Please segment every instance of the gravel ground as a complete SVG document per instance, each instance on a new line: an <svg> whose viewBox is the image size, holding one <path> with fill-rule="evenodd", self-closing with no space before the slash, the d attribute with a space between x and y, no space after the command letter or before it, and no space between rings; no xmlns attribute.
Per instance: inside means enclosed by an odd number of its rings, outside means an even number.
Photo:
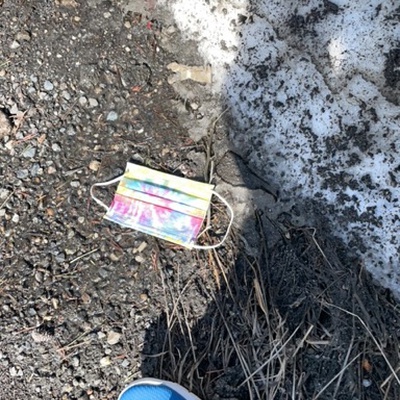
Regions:
<svg viewBox="0 0 400 400"><path fill-rule="evenodd" d="M166 65L175 60L168 47L178 45L174 26L166 26L162 34L161 23L138 13L128 12L111 2L89 2L85 7L73 1L12 1L2 3L0 17L2 52L0 60L0 168L2 179L0 190L1 304L0 399L51 398L58 399L115 398L126 383L140 373L140 360L146 329L164 307L164 298L159 269L168 266L171 274L180 265L188 265L191 274L196 272L198 262L192 254L145 236L102 221L102 210L90 201L89 190L92 184L120 174L128 160L137 161L152 167L190 177L202 176L203 171L186 156L198 147L187 135L179 122L178 111L189 121L202 118L200 104L191 112L167 82L168 71ZM197 63L188 50L187 62Z"/></svg>
<svg viewBox="0 0 400 400"><path fill-rule="evenodd" d="M153 376L181 382L205 399L267 399L314 398L367 399L398 398L399 390L389 365L398 366L398 311L390 293L375 286L356 259L348 259L340 243L330 237L323 220L303 213L289 214L273 208L277 190L254 174L245 161L229 150L224 122L219 101L208 92L207 85L171 78L170 62L201 66L194 42L183 41L167 13L148 0L131 7L111 1L40 1L0 1L0 172L2 179L0 186L0 399L116 399L123 386L139 376ZM90 185L121 175L128 161L138 162L156 169L199 180L214 178L219 190L233 202L238 213L237 226L226 244L215 252L189 251L102 220L103 211L90 199ZM213 208L212 227L202 242L220 236L227 222L217 203ZM110 202L112 190L104 190L101 197ZM253 202L260 208L255 219ZM357 355L351 368L346 363Z"/></svg>

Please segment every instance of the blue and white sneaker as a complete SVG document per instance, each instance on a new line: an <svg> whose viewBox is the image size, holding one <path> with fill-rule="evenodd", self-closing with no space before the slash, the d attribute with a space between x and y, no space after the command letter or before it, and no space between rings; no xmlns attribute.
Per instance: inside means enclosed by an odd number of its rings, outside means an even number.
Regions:
<svg viewBox="0 0 400 400"><path fill-rule="evenodd" d="M117 399L120 400L200 400L198 397L191 393L183 387L176 383L152 378L143 378L134 382L124 389Z"/></svg>

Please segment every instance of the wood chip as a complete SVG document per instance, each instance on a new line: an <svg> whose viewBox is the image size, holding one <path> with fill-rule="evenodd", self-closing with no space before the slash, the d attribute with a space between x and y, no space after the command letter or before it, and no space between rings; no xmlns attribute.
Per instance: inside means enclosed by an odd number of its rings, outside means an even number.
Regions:
<svg viewBox="0 0 400 400"><path fill-rule="evenodd" d="M8 136L11 132L12 126L10 121L6 114L4 112L0 111L0 139L5 136Z"/></svg>
<svg viewBox="0 0 400 400"><path fill-rule="evenodd" d="M182 81L188 80L192 80L199 83L208 84L212 83L212 77L211 66L200 67L198 66L189 66L173 62L166 67L174 73L176 73L168 78L168 82L171 84Z"/></svg>

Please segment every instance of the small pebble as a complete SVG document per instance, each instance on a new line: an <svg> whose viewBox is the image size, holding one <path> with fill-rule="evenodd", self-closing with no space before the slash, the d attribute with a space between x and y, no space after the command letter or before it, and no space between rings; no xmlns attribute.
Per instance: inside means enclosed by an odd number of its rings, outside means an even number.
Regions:
<svg viewBox="0 0 400 400"><path fill-rule="evenodd" d="M71 181L70 186L76 188L78 188L80 186L80 182L78 181Z"/></svg>
<svg viewBox="0 0 400 400"><path fill-rule="evenodd" d="M20 218L18 214L14 214L12 218L12 222L17 223L19 222Z"/></svg>
<svg viewBox="0 0 400 400"><path fill-rule="evenodd" d="M74 229L69 229L67 233L67 237L68 239L72 239L75 235L75 233Z"/></svg>
<svg viewBox="0 0 400 400"><path fill-rule="evenodd" d="M71 363L74 367L78 367L80 362L79 358L77 357L72 357L71 362Z"/></svg>
<svg viewBox="0 0 400 400"><path fill-rule="evenodd" d="M76 135L76 132L73 127L69 127L66 132L68 134L66 135L72 136Z"/></svg>
<svg viewBox="0 0 400 400"><path fill-rule="evenodd" d="M9 196L10 192L10 191L6 189L0 188L0 199L5 199Z"/></svg>
<svg viewBox="0 0 400 400"><path fill-rule="evenodd" d="M134 249L133 253L135 254L136 253L140 253L144 251L148 244L144 241L138 246L138 247Z"/></svg>
<svg viewBox="0 0 400 400"><path fill-rule="evenodd" d="M138 255L135 257L135 261L141 264L142 263L145 261L144 257L140 256L142 255Z"/></svg>
<svg viewBox="0 0 400 400"><path fill-rule="evenodd" d="M65 100L69 100L71 99L71 95L70 94L67 90L63 90L62 92L62 96Z"/></svg>
<svg viewBox="0 0 400 400"><path fill-rule="evenodd" d="M31 176L35 176L37 175L40 168L39 164L38 163L34 163L31 168L30 171Z"/></svg>
<svg viewBox="0 0 400 400"><path fill-rule="evenodd" d="M52 298L51 300L53 307L53 308L57 310L59 305L59 300L56 298Z"/></svg>
<svg viewBox="0 0 400 400"><path fill-rule="evenodd" d="M18 41L14 40L11 44L10 47L13 51L14 50L20 47L20 43Z"/></svg>
<svg viewBox="0 0 400 400"><path fill-rule="evenodd" d="M36 271L35 274L35 281L39 283L42 283L43 281L43 273L39 271Z"/></svg>
<svg viewBox="0 0 400 400"><path fill-rule="evenodd" d="M106 334L104 332L100 331L97 333L99 340L100 338L100 340L105 338L106 336Z"/></svg>
<svg viewBox="0 0 400 400"><path fill-rule="evenodd" d="M66 257L65 256L64 252L62 252L60 253L55 256L55 260L59 263L61 263L65 262Z"/></svg>
<svg viewBox="0 0 400 400"><path fill-rule="evenodd" d="M52 146L51 145L53 151L56 152L60 152L61 150L61 146L57 143L53 143Z"/></svg>
<svg viewBox="0 0 400 400"><path fill-rule="evenodd" d="M89 165L89 169L95 172L99 170L101 163L100 161L96 160L92 160Z"/></svg>
<svg viewBox="0 0 400 400"><path fill-rule="evenodd" d="M18 115L19 111L18 106L17 104L13 104L11 108L9 110L10 113L13 114Z"/></svg>
<svg viewBox="0 0 400 400"><path fill-rule="evenodd" d="M114 261L115 262L119 260L120 258L119 256L114 253L111 253L109 256L111 261Z"/></svg>
<svg viewBox="0 0 400 400"><path fill-rule="evenodd" d="M23 151L22 156L22 157L27 158L34 158L36 154L36 148L31 146L29 147Z"/></svg>
<svg viewBox="0 0 400 400"><path fill-rule="evenodd" d="M26 41L30 41L31 39L31 34L30 36L29 32L25 31L20 31L22 32L17 33L16 38L18 40Z"/></svg>
<svg viewBox="0 0 400 400"><path fill-rule="evenodd" d="M107 356L102 358L101 358L100 362L100 366L103 367L109 366L111 364L111 360L109 356Z"/></svg>
<svg viewBox="0 0 400 400"><path fill-rule="evenodd" d="M85 96L81 96L79 99L79 103L82 107L83 106L87 104L87 98Z"/></svg>
<svg viewBox="0 0 400 400"><path fill-rule="evenodd" d="M114 345L118 343L120 341L121 335L120 333L113 331L109 331L107 335L107 343L110 345Z"/></svg>
<svg viewBox="0 0 400 400"><path fill-rule="evenodd" d="M99 103L98 102L95 98L89 98L89 105L91 108L98 107Z"/></svg>
<svg viewBox="0 0 400 400"><path fill-rule="evenodd" d="M73 255L78 251L74 248L65 248L64 251L67 256L69 256Z"/></svg>
<svg viewBox="0 0 400 400"><path fill-rule="evenodd" d="M143 301L143 302L148 300L148 295L145 293L141 293L140 296L140 300Z"/></svg>
<svg viewBox="0 0 400 400"><path fill-rule="evenodd" d="M16 175L18 179L24 179L28 177L29 175L29 171L26 169L21 169L23 170L18 170L16 174Z"/></svg>
<svg viewBox="0 0 400 400"><path fill-rule="evenodd" d="M91 297L86 293L82 293L81 298L84 304L90 304L91 302Z"/></svg>
<svg viewBox="0 0 400 400"><path fill-rule="evenodd" d="M8 140L10 141L6 142L5 147L6 149L10 150L11 154L15 153L14 152L14 148L13 150L14 145L14 141L12 140Z"/></svg>
<svg viewBox="0 0 400 400"><path fill-rule="evenodd" d="M102 278L104 279L108 277L108 275L109 275L107 270L103 268L100 268L99 267L98 272L101 277Z"/></svg>
<svg viewBox="0 0 400 400"><path fill-rule="evenodd" d="M70 384L68 383L64 385L62 389L62 393L71 393L73 390L73 386Z"/></svg>
<svg viewBox="0 0 400 400"><path fill-rule="evenodd" d="M109 12L105 12L103 15L105 19L107 19L111 17L111 13Z"/></svg>
<svg viewBox="0 0 400 400"><path fill-rule="evenodd" d="M53 83L47 80L45 81L43 86L44 90L48 91L52 91L54 88L54 87Z"/></svg>
<svg viewBox="0 0 400 400"><path fill-rule="evenodd" d="M113 122L111 121L116 121L118 118L118 114L114 111L110 111L107 116L106 119L108 121Z"/></svg>
<svg viewBox="0 0 400 400"><path fill-rule="evenodd" d="M363 379L362 383L364 387L368 388L368 386L369 388L372 384L371 380L367 379Z"/></svg>

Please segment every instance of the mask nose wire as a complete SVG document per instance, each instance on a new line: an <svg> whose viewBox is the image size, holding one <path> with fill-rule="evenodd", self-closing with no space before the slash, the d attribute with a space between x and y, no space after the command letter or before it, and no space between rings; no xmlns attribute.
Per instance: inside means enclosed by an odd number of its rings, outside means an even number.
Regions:
<svg viewBox="0 0 400 400"><path fill-rule="evenodd" d="M123 178L123 175L117 177L105 182L97 183L93 184L90 189L90 194L93 200L99 205L103 207L107 212L109 209L109 207L94 195L94 188L96 187L100 187L109 186L118 182Z"/></svg>

